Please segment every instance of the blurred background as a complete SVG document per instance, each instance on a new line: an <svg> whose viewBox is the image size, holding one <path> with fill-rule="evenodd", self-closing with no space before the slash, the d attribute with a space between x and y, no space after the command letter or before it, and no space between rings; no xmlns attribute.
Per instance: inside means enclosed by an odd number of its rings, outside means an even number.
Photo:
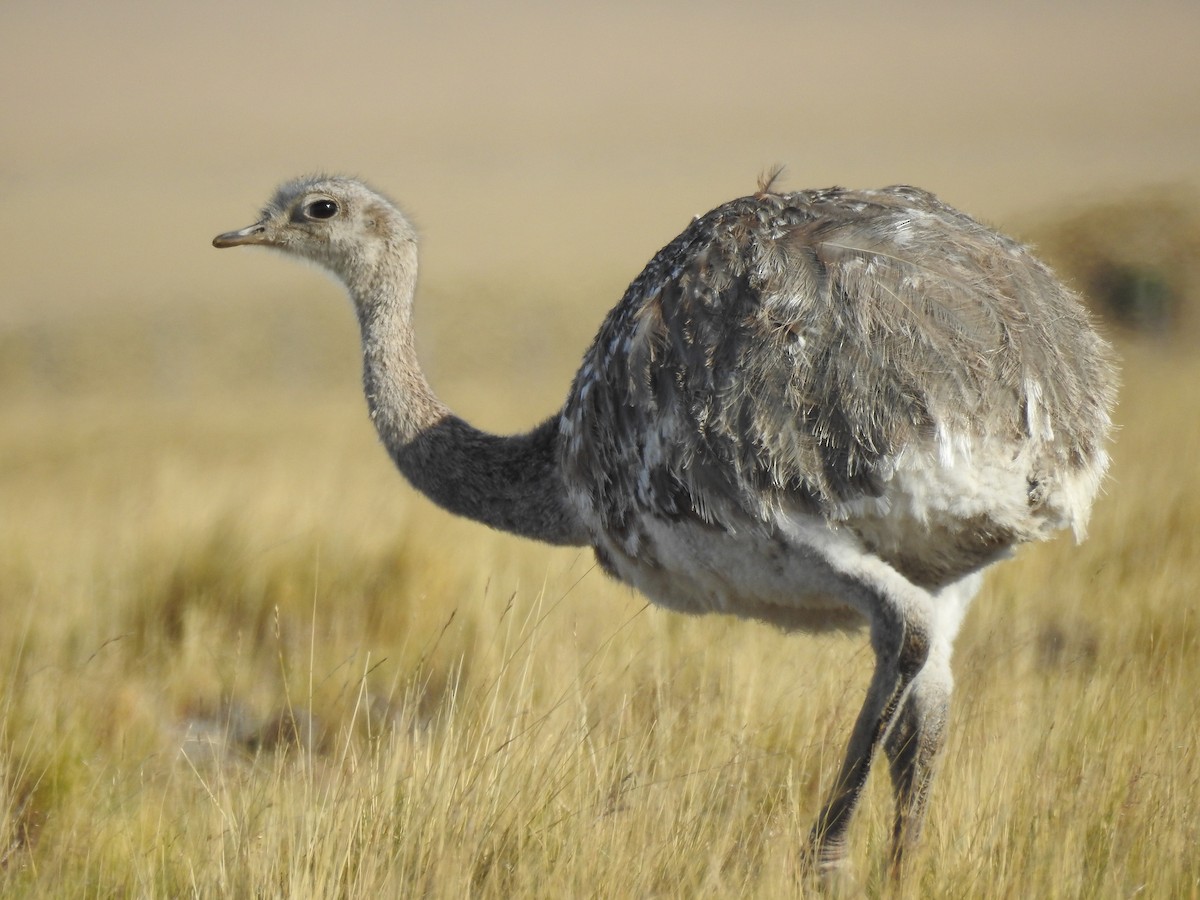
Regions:
<svg viewBox="0 0 1200 900"><path fill-rule="evenodd" d="M494 427L526 423L525 406L553 409L600 318L648 258L700 211L752 190L760 172L782 163L786 188L917 183L986 221L1036 240L1081 289L1112 293L1129 323L1161 334L1187 325L1180 313L1197 252L1194 190L1200 179L1200 7L1187 0L1037 4L717 2L501 3L288 2L161 4L123 0L100 4L13 2L0 8L0 107L5 111L0 164L0 388L12 399L108 391L173 397L270 383L304 391L357 379L353 322L334 285L261 252L216 253L211 236L250 223L279 180L317 170L360 174L401 202L423 236L421 315L424 355L445 398ZM521 389L520 411L503 399Z"/></svg>
<svg viewBox="0 0 1200 900"><path fill-rule="evenodd" d="M7 896L181 896L795 896L789 867L860 702L870 658L861 637L800 639L716 617L695 620L656 610L597 571L589 551L536 546L447 516L404 485L379 447L362 401L355 317L334 281L266 251L212 249L213 235L252 223L279 181L318 169L360 175L402 203L423 236L418 347L436 391L468 420L499 432L523 429L556 410L599 322L648 259L700 212L754 190L760 173L782 164L786 189L913 183L1031 243L1089 299L1124 360L1112 473L1081 548L1065 539L1028 548L991 578L955 650L959 703L922 877L908 896L1039 896L1196 896L1199 776L1192 697L1200 696L1200 469L1200 315L1200 4L1187 0L1032 3L738 2L192 2L0 2L0 823L0 894ZM890 827L885 777L877 777L855 853L870 860ZM487 784L495 808L480 818L456 786ZM304 746L303 767L276 766L270 750ZM868 869L867 894L888 890Z"/></svg>

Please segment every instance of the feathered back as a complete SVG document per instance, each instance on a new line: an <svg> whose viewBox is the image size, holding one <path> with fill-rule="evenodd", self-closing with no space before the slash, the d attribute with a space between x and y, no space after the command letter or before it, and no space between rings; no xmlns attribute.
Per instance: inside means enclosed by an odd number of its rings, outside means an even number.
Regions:
<svg viewBox="0 0 1200 900"><path fill-rule="evenodd" d="M769 519L777 509L800 509L845 522L886 493L893 472L909 458L952 469L982 452L1002 453L1029 473L1028 515L1056 526L1081 525L1107 460L1104 447L1116 385L1109 348L1095 333L1077 299L1025 248L916 188L901 186L872 191L825 190L784 194L762 193L732 201L697 219L649 263L602 326L574 384L563 415L563 464L567 480L589 485L591 512L617 535L637 513L691 517L732 530ZM1054 491L1058 481L1078 474L1092 486L1085 499L1064 498Z"/></svg>

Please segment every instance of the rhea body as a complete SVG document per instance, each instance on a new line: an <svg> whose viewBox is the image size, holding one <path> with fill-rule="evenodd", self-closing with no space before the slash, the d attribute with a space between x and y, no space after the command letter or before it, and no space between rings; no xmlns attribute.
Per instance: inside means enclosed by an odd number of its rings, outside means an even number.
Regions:
<svg viewBox="0 0 1200 900"><path fill-rule="evenodd" d="M381 194L353 179L315 176L283 184L254 225L215 238L216 247L264 244L324 265L346 284L361 327L366 397L377 432L400 470L416 488L453 513L550 544L592 546L603 569L672 610L729 613L803 631L867 624L877 664L837 779L813 826L810 851L820 867L836 867L844 858L847 826L879 745L888 759L896 799L893 862L917 839L949 709L951 646L985 568L1020 544L1069 528L1080 538L1104 473L1115 378L1112 356L1075 297L1026 248L913 187L778 193L768 185L697 218L649 262L602 324L560 411L526 434L496 437L471 427L440 403L417 363L411 320L417 276L417 235L401 211Z"/></svg>

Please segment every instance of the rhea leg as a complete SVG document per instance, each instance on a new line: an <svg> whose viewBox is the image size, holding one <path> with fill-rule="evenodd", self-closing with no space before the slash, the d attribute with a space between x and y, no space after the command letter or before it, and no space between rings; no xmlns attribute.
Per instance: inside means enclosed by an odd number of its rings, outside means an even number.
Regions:
<svg viewBox="0 0 1200 900"><path fill-rule="evenodd" d="M806 568L811 572L825 571L829 577L828 590L840 596L867 619L876 662L865 700L855 723L844 760L833 788L819 814L809 838L810 862L826 871L839 867L844 860L847 829L870 770L873 755L906 699L906 693L926 664L938 618L937 596L914 584L882 560L865 553L857 540L837 531L793 518L785 523L796 546L807 550Z"/></svg>
<svg viewBox="0 0 1200 900"><path fill-rule="evenodd" d="M856 721L844 760L830 796L820 812L810 837L815 863L823 870L834 869L842 863L845 854L846 836L850 820L867 778L875 748L888 730L905 698L905 693L925 664L929 649L927 629L915 618L883 614L872 621L871 638L876 657L876 664L864 704Z"/></svg>
<svg viewBox="0 0 1200 900"><path fill-rule="evenodd" d="M895 799L895 816L891 858L893 874L899 873L905 851L917 843L923 825L929 789L944 740L949 709L950 683L948 668L943 678L936 663L926 667L914 681L883 741L884 750L888 758Z"/></svg>
<svg viewBox="0 0 1200 900"><path fill-rule="evenodd" d="M892 872L899 875L905 851L917 843L923 826L929 790L946 734L953 682L950 666L951 647L963 617L982 580L981 575L976 574L946 587L934 595L934 617L929 658L913 682L883 740L884 750L888 758L896 803L892 850Z"/></svg>

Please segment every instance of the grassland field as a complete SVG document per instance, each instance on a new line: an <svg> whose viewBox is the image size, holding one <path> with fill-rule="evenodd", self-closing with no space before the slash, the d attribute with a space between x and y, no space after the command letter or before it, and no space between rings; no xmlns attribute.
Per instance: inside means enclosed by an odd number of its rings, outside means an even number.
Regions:
<svg viewBox="0 0 1200 900"><path fill-rule="evenodd" d="M413 493L392 470L370 428L359 392L353 316L317 284L312 293L184 313L83 318L69 328L9 330L0 349L0 497L0 894L27 897L790 897L802 891L797 852L843 750L872 662L862 636L791 637L751 623L671 615L604 577L586 552L537 547L446 516ZM1200 897L1200 770L1195 709L1200 692L1200 466L1200 361L1184 342L1116 333L1125 366L1113 470L1086 543L1030 546L992 572L957 645L954 719L924 843L904 884L890 886L882 867L891 814L886 778L877 773L852 834L856 894L909 897ZM436 385L451 403L488 427L517 430L555 409L601 307L584 309L512 284L507 304L467 285L471 302L425 297L423 345Z"/></svg>

